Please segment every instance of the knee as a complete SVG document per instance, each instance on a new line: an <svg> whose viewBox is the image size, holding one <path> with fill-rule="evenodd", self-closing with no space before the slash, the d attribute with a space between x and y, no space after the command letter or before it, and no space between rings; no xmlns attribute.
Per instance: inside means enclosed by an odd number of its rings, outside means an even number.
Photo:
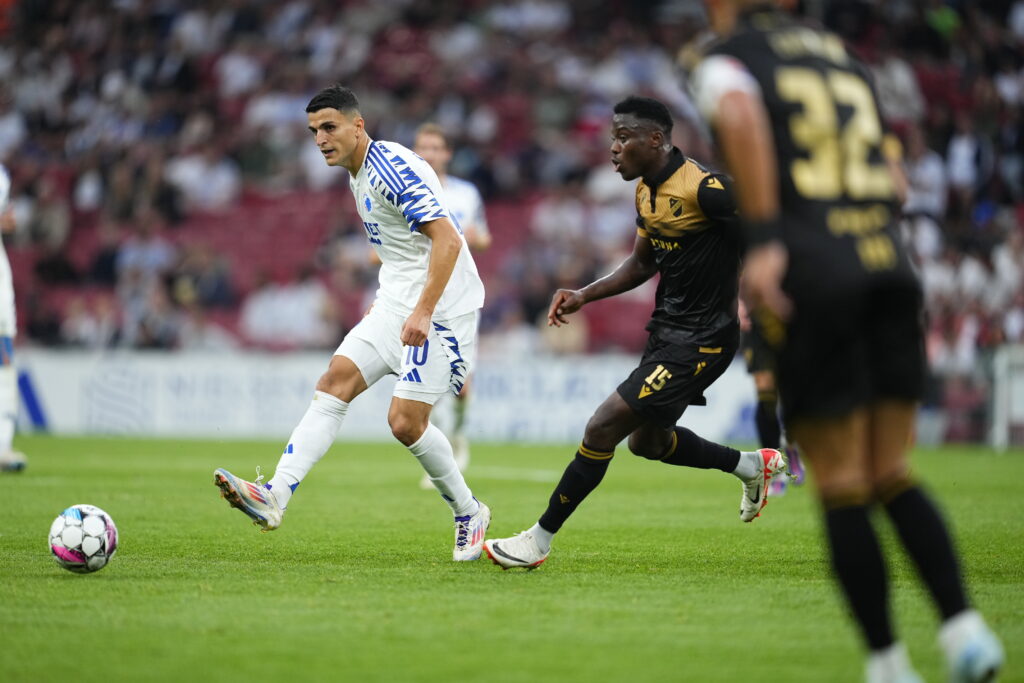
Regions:
<svg viewBox="0 0 1024 683"><path fill-rule="evenodd" d="M664 456L662 444L657 443L647 436L638 431L631 434L628 440L628 448L632 454L650 460L658 460Z"/></svg>
<svg viewBox="0 0 1024 683"><path fill-rule="evenodd" d="M389 414L388 420L392 433L397 440L406 446L410 446L418 441L425 431L427 427L426 421L418 419L416 416L401 412L396 411Z"/></svg>
<svg viewBox="0 0 1024 683"><path fill-rule="evenodd" d="M587 424L584 435L584 443L592 448L600 450L610 450L614 449L620 439L613 439L614 424L613 421L604 417L599 414L595 414L590 419Z"/></svg>

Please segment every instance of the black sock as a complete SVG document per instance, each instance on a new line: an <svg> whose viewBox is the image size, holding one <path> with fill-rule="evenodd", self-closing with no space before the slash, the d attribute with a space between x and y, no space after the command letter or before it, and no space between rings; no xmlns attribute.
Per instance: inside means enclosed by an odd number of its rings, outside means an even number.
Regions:
<svg viewBox="0 0 1024 683"><path fill-rule="evenodd" d="M880 546L869 517L869 510L866 505L857 504L825 509L825 520L833 568L849 604L871 650L878 650L889 646L894 643L888 604L888 583L885 565Z"/></svg>
<svg viewBox="0 0 1024 683"><path fill-rule="evenodd" d="M557 532L586 496L598 486L607 470L614 452L594 451L582 443L573 460L566 469L550 498L548 507L539 520L540 525L546 530L553 533Z"/></svg>
<svg viewBox="0 0 1024 683"><path fill-rule="evenodd" d="M718 469L728 473L734 471L739 463L740 452L734 449L711 442L701 438L691 431L681 427L676 427L674 445L661 460L667 464L705 469Z"/></svg>
<svg viewBox="0 0 1024 683"><path fill-rule="evenodd" d="M759 393L755 417L756 425L761 447L778 449L781 442L781 428L777 411L777 394L772 392Z"/></svg>
<svg viewBox="0 0 1024 683"><path fill-rule="evenodd" d="M927 495L918 486L911 486L888 501L885 506L907 552L912 558L938 606L944 620L956 615L968 607L968 603L958 561L949 532L939 511Z"/></svg>

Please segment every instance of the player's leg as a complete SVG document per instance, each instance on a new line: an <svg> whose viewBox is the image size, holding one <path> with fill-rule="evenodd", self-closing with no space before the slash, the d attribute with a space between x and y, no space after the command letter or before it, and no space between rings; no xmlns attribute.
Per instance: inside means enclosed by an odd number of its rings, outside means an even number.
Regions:
<svg viewBox="0 0 1024 683"><path fill-rule="evenodd" d="M466 433L466 416L472 398L471 393L472 377L467 377L465 383L459 393L455 395L452 405L453 409L452 442L455 453L455 459L461 471L465 472L469 464L470 458L469 442Z"/></svg>
<svg viewBox="0 0 1024 683"><path fill-rule="evenodd" d="M394 436L407 447L420 464L430 481L450 507L455 517L455 544L452 557L457 561L474 560L480 556L485 533L490 521L490 509L474 497L456 463L451 443L441 430L431 423L429 419L434 404L444 395L457 393L462 387L474 360L477 323L477 313L472 313L449 321L432 321L433 329L422 347L404 347L398 370L398 378L388 418Z"/></svg>
<svg viewBox="0 0 1024 683"><path fill-rule="evenodd" d="M706 469L716 469L736 475L742 482L740 517L743 522L749 522L756 518L767 502L770 482L784 469L784 461L779 451L767 448L752 452L743 452L705 440L690 430L675 425L687 407L704 403L703 393L722 375L732 362L733 348L724 345L711 347L688 343L681 344L652 334L652 341L640 366L617 389L624 402L645 419L645 424L631 434L629 445L632 452L643 457L673 465Z"/></svg>
<svg viewBox="0 0 1024 683"><path fill-rule="evenodd" d="M804 418L793 423L791 431L797 439L813 472L825 519L824 525L834 572L871 653L868 664L868 680L891 680L887 676L911 670L905 649L896 641L891 620L887 571L880 543L870 519L870 507L873 497L868 414L865 409L858 409L843 418Z"/></svg>
<svg viewBox="0 0 1024 683"><path fill-rule="evenodd" d="M589 494L599 485L607 470L618 444L644 422L644 418L636 413L617 393L613 393L602 404L588 421L583 440L550 497L547 508L533 527L513 537L486 541L485 549L492 561L506 569L512 567L533 568L545 561L549 553L552 539L566 521Z"/></svg>
<svg viewBox="0 0 1024 683"><path fill-rule="evenodd" d="M773 371L763 369L751 373L757 393L757 405L755 413L755 421L761 446L763 448L779 449L781 445L782 430L778 415L778 396Z"/></svg>
<svg viewBox="0 0 1024 683"><path fill-rule="evenodd" d="M261 484L261 475L253 482L247 481L222 468L215 470L215 484L221 489L222 495L232 506L238 508L266 531L277 529L294 490L330 447L340 429L350 401L392 370L387 356L398 356L396 321L384 311L374 311L368 315L347 335L331 360L327 370L318 381L312 401L291 435L278 462L274 475L266 485ZM392 349L383 341L392 337L396 339Z"/></svg>
<svg viewBox="0 0 1024 683"><path fill-rule="evenodd" d="M0 471L15 472L23 470L25 466L25 458L23 454L13 450L12 446L16 428L18 401L18 391L16 369L14 365L13 337L7 336L0 336Z"/></svg>

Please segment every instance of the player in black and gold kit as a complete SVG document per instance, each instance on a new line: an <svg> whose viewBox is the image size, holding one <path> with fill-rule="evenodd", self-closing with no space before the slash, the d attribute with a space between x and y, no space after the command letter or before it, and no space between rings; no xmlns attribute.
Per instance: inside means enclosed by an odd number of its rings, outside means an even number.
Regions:
<svg viewBox="0 0 1024 683"><path fill-rule="evenodd" d="M743 273L745 298L766 321L785 322L769 340L779 346L778 378L787 429L812 467L822 504L833 567L871 651L867 667L868 682L919 681L902 646L895 639L890 618L885 563L869 514L876 503L886 511L945 620L939 636L954 681L991 681L1004 659L999 641L968 602L957 558L946 525L929 497L910 479L907 453L924 376L920 289L897 233L895 187L883 153L883 128L868 72L851 57L838 37L798 23L768 4L738 0L706 0L714 28L722 38L709 47L693 78L698 106L710 122L735 184L748 247Z"/></svg>
<svg viewBox="0 0 1024 683"><path fill-rule="evenodd" d="M726 175L712 173L671 146L672 119L665 105L650 98L630 97L615 106L612 124L612 162L625 180L641 179L636 188L637 232L633 252L613 273L578 290L557 290L549 310L549 325L568 324L566 318L587 303L633 289L659 273L655 310L647 327L651 334L639 366L598 409L588 422L583 441L552 495L547 509L535 526L515 537L485 541L485 550L502 567L534 567L547 559L551 538L604 476L616 447L625 437L633 454L665 463L734 473L743 483L740 519L751 522L765 505L769 480L783 468L782 455L772 448L746 454L705 440L676 423L688 405L704 404L703 392L726 370L736 351L739 334L737 313L739 250L736 212Z"/></svg>

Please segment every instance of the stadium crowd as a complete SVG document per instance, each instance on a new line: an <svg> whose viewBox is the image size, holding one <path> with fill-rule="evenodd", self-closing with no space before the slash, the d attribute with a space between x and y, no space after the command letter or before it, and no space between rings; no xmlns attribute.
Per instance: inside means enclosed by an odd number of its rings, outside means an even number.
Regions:
<svg viewBox="0 0 1024 683"><path fill-rule="evenodd" d="M13 3L0 25L0 158L11 172L18 231L8 243L24 338L34 344L140 348L333 347L364 306L376 278L342 173L327 167L308 137L304 108L311 94L329 82L342 81L359 95L374 137L411 145L414 131L425 119L439 122L451 135L454 152L450 173L474 181L487 200L496 245L479 259L488 286L483 348L582 352L606 347L580 324L574 334L548 335L538 322L556 286L576 286L621 260L632 244L633 190L608 164L608 119L613 102L635 92L668 102L677 116L676 143L688 154L715 166L711 145L685 93L677 54L704 24L698 1L492 0L287 1L245 0L59 0ZM1024 0L876 0L802 3L807 11L849 41L873 71L887 123L902 140L908 188L903 224L927 292L929 355L938 377L934 402L967 402L978 392L980 356L1002 343L1024 341ZM241 258L209 231L223 231L241 245L264 202L302 202L314 195L328 196L335 207L280 226L277 240ZM282 265L281 243L302 230L314 240ZM645 289L630 300L638 327L649 314L650 291ZM615 327L591 319L592 330Z"/></svg>

